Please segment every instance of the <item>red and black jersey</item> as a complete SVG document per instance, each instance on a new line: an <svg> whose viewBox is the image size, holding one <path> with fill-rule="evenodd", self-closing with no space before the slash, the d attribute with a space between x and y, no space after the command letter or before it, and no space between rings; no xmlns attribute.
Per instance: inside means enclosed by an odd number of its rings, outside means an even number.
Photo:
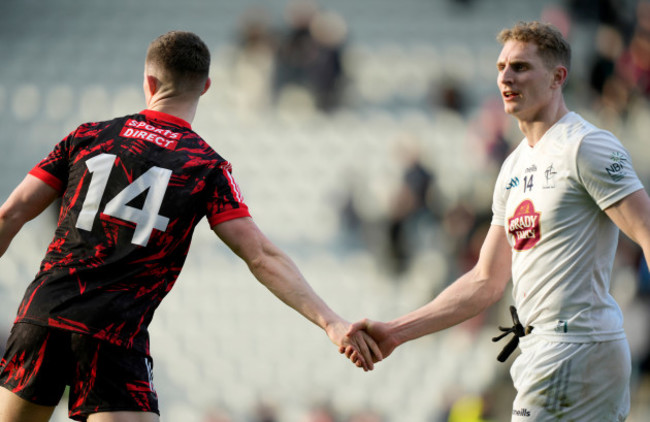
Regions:
<svg viewBox="0 0 650 422"><path fill-rule="evenodd" d="M88 334L115 344L148 352L149 346L147 327L157 306L174 285L186 258L194 228L205 215L211 227L225 221L250 215L231 173L231 165L221 157L183 120L167 114L146 110L141 113L103 122L84 124L60 142L30 173L62 192L62 203L56 232L34 281L30 284L18 311L16 322L29 322Z"/></svg>

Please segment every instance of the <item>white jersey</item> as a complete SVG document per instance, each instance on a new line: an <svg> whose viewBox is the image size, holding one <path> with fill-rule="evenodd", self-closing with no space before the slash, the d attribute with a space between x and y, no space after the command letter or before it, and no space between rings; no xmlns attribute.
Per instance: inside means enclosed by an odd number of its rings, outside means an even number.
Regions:
<svg viewBox="0 0 650 422"><path fill-rule="evenodd" d="M618 238L618 229L602 210L643 187L632 167L629 154L611 133L597 128L572 111L566 115L547 131L534 147L530 147L526 138L504 162L497 180L493 198L493 225L503 225L512 248L513 296L522 324L534 326L534 333L555 341L574 342L604 341L624 338L622 312L610 293L610 279Z"/></svg>

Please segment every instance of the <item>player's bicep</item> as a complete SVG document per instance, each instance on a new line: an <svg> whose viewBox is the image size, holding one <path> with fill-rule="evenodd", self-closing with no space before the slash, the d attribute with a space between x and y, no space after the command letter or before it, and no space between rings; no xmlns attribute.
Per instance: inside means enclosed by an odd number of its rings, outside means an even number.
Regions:
<svg viewBox="0 0 650 422"><path fill-rule="evenodd" d="M503 292L511 277L512 251L503 226L492 224L489 229L481 249L478 261L474 269L480 278L486 280L495 288Z"/></svg>
<svg viewBox="0 0 650 422"><path fill-rule="evenodd" d="M59 192L51 186L35 176L28 174L22 182L16 187L7 200L0 209L0 214L3 219L8 219L17 224L21 225L37 216L42 212L59 196Z"/></svg>
<svg viewBox="0 0 650 422"><path fill-rule="evenodd" d="M251 217L243 217L229 220L218 224L211 228L219 238L236 254L241 258L248 263L261 254L263 245L265 238Z"/></svg>
<svg viewBox="0 0 650 422"><path fill-rule="evenodd" d="M644 248L650 249L650 199L645 190L640 189L605 209L605 212L612 221L629 237Z"/></svg>

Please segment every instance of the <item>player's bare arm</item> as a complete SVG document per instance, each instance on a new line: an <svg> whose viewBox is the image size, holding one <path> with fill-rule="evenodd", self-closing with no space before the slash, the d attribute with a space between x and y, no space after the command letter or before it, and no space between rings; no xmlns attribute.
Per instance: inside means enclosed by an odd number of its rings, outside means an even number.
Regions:
<svg viewBox="0 0 650 422"><path fill-rule="evenodd" d="M3 255L14 237L26 222L30 221L42 212L55 200L59 193L53 188L37 178L31 175L27 175L23 181L16 187L9 197L0 208L0 256Z"/></svg>
<svg viewBox="0 0 650 422"><path fill-rule="evenodd" d="M646 260L650 260L650 198L645 190L641 189L633 193L619 201L605 210L605 212L613 222L617 225L619 229L640 246L643 250Z"/></svg>
<svg viewBox="0 0 650 422"><path fill-rule="evenodd" d="M406 342L456 325L477 315L501 299L511 276L511 249L502 226L491 225L481 250L478 261L474 268L459 278L429 303L416 310L387 323L363 320L354 324L349 333L354 333L360 330L366 330L378 344L385 358L397 347Z"/></svg>
<svg viewBox="0 0 650 422"><path fill-rule="evenodd" d="M346 335L350 324L335 313L314 291L304 278L292 260L269 240L260 230L251 218L239 218L216 225L213 230L236 254L246 262L253 275L277 297L289 306L320 327L324 329L333 343L347 350L346 356L365 370L373 370L372 347L376 356L381 356L373 340L362 335L349 337Z"/></svg>

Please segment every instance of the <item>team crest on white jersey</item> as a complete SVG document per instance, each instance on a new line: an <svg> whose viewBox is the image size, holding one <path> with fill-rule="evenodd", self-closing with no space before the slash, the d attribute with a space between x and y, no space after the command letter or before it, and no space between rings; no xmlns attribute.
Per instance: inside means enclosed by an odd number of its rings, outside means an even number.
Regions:
<svg viewBox="0 0 650 422"><path fill-rule="evenodd" d="M544 186L543 184L543 189L551 189L555 188L555 178L557 174L557 172L552 164L549 165L544 172L545 180L546 180Z"/></svg>
<svg viewBox="0 0 650 422"><path fill-rule="evenodd" d="M539 225L540 213L535 211L534 205L531 200L527 199L519 204L515 210L514 215L508 219L508 230L514 239L514 250L521 251L532 249L538 243L541 238L540 223Z"/></svg>

